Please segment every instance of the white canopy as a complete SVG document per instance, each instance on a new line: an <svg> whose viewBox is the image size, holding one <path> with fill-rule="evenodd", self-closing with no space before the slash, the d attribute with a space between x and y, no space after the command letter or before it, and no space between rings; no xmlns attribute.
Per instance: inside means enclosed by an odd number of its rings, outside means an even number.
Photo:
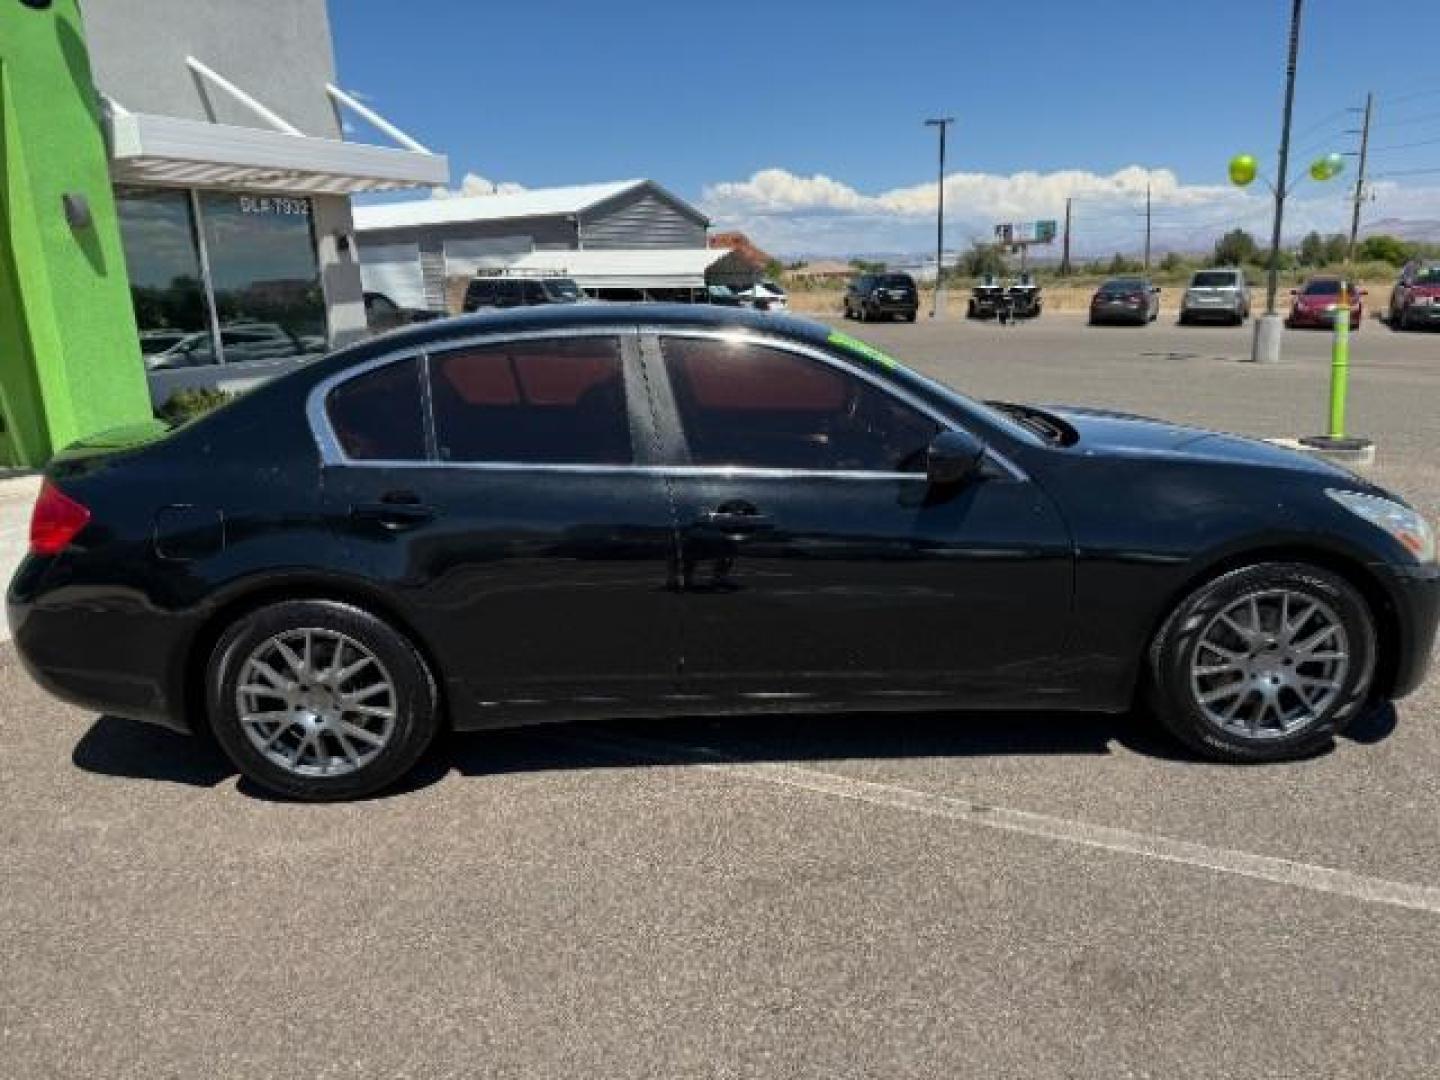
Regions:
<svg viewBox="0 0 1440 1080"><path fill-rule="evenodd" d="M298 193L331 194L402 189L446 184L450 175L446 156L403 149L360 144L259 128L251 128L145 114L117 112L110 116L112 174L117 181L199 187L216 186L246 187Z"/></svg>

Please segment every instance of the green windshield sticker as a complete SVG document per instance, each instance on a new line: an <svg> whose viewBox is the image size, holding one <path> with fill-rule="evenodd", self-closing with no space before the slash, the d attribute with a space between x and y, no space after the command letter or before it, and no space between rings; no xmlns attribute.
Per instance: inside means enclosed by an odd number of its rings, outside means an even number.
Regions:
<svg viewBox="0 0 1440 1080"><path fill-rule="evenodd" d="M869 344L840 331L836 330L830 333L828 340L831 344L839 346L865 359L887 368L895 368L899 366L898 361L881 350Z"/></svg>

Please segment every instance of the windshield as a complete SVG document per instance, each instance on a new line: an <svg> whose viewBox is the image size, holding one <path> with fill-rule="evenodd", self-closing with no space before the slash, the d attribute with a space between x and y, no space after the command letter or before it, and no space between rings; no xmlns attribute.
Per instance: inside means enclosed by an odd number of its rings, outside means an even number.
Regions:
<svg viewBox="0 0 1440 1080"><path fill-rule="evenodd" d="M1415 277L1415 283L1419 284L1432 285L1440 284L1440 265L1428 266L1418 271Z"/></svg>
<svg viewBox="0 0 1440 1080"><path fill-rule="evenodd" d="M554 279L544 282L545 291L550 298L556 300L573 301L581 299L581 292L575 281L568 279Z"/></svg>
<svg viewBox="0 0 1440 1080"><path fill-rule="evenodd" d="M1237 277L1234 272L1224 271L1208 271L1195 273L1191 283L1193 287L1233 287L1237 285Z"/></svg>
<svg viewBox="0 0 1440 1080"><path fill-rule="evenodd" d="M178 333L174 334L141 334L140 341L143 355L152 355L164 352L185 340L190 335Z"/></svg>
<svg viewBox="0 0 1440 1080"><path fill-rule="evenodd" d="M1320 280L1310 282L1304 287L1303 295L1312 296L1329 296L1338 295L1340 291L1340 282L1336 280Z"/></svg>
<svg viewBox="0 0 1440 1080"><path fill-rule="evenodd" d="M878 286L884 288L890 289L907 288L913 288L913 283L907 275L899 274L888 274L880 277L878 281Z"/></svg>

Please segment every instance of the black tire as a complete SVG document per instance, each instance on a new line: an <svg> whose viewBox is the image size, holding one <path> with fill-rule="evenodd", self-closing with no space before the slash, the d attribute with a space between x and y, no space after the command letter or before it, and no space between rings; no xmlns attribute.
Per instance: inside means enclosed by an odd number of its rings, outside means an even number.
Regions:
<svg viewBox="0 0 1440 1080"><path fill-rule="evenodd" d="M331 801L364 797L395 783L412 769L432 740L440 725L438 692L433 674L412 644L386 622L361 608L329 600L296 600L269 605L243 616L224 633L212 653L206 674L207 705L212 731L223 750L242 774L265 789L287 797L307 801ZM251 742L242 725L237 704L237 685L246 657L277 633L312 628L342 634L367 649L383 666L393 688L394 721L388 740L373 758L352 771L332 776L304 776L276 764Z"/></svg>
<svg viewBox="0 0 1440 1080"><path fill-rule="evenodd" d="M1207 759L1237 763L1280 761L1308 756L1325 747L1366 706L1373 680L1376 656L1376 636L1372 615L1362 596L1345 579L1328 570L1301 563L1260 563L1224 573L1198 588L1178 604L1154 640L1150 648L1148 700L1155 717L1174 737ZM1251 592L1280 588L1323 602L1337 615L1348 642L1349 667L1334 698L1324 709L1293 732L1265 737L1239 735L1208 718L1191 687L1192 666L1202 635L1219 613Z"/></svg>
<svg viewBox="0 0 1440 1080"><path fill-rule="evenodd" d="M1179 313L1178 320L1178 325L1183 326L1188 326L1191 321L1189 314L1183 310Z"/></svg>
<svg viewBox="0 0 1440 1080"><path fill-rule="evenodd" d="M917 311L908 312L905 317L906 321L912 323L916 322L918 313Z"/></svg>

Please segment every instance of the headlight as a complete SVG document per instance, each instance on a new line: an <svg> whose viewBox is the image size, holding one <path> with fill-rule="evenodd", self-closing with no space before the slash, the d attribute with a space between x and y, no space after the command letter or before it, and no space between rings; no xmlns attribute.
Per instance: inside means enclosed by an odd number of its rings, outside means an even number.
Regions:
<svg viewBox="0 0 1440 1080"><path fill-rule="evenodd" d="M1408 507L1388 499L1351 491L1327 489L1327 495L1348 510L1389 534L1419 561L1430 562L1436 559L1436 540L1434 530L1420 514Z"/></svg>

